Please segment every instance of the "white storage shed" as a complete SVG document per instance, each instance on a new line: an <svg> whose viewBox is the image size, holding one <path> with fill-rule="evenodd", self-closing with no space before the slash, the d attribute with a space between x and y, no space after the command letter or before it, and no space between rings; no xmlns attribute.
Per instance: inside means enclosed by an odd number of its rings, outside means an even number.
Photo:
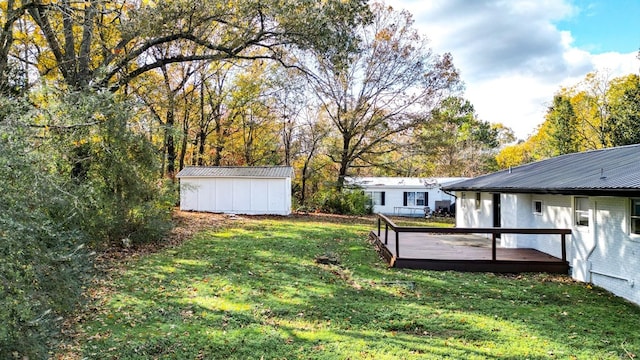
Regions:
<svg viewBox="0 0 640 360"><path fill-rule="evenodd" d="M187 167L181 170L177 176L180 180L180 210L251 215L289 215L291 211L291 182L293 175L293 167L283 166L268 167Z"/></svg>

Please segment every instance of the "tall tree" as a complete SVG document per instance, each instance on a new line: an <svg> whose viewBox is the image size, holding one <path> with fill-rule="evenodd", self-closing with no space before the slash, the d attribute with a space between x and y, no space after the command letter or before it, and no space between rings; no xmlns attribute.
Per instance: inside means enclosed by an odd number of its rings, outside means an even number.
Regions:
<svg viewBox="0 0 640 360"><path fill-rule="evenodd" d="M609 111L611 115L609 125L611 145L616 146L635 144L640 143L640 77L636 74L632 74L625 77L613 79L609 94L610 101L609 104Z"/></svg>
<svg viewBox="0 0 640 360"><path fill-rule="evenodd" d="M554 97L553 104L548 110L545 120L533 135L523 142L504 149L498 156L497 161L501 167L513 166L532 161L536 161L568 152L582 151L612 146L640 143L640 78L636 73L610 80L606 74L590 73L576 86L566 89L561 89Z"/></svg>
<svg viewBox="0 0 640 360"><path fill-rule="evenodd" d="M301 150L299 159L300 163L300 188L297 194L300 205L305 206L307 202L309 190L309 182L318 171L326 167L326 162L317 159L318 152L322 149L323 143L327 137L330 131L329 121L322 117L324 114L313 109L307 108L305 112L307 120L302 122L300 129L299 137ZM319 119L314 117L319 115Z"/></svg>
<svg viewBox="0 0 640 360"><path fill-rule="evenodd" d="M30 1L25 1L6 0L0 7L0 94L10 94L15 93L16 85L15 78L18 67L15 63L11 61L11 55L16 37L16 25L21 21L28 8L33 5Z"/></svg>
<svg viewBox="0 0 640 360"><path fill-rule="evenodd" d="M356 31L362 40L360 51L337 62L319 55L312 70L316 84L315 90L337 134L335 145L329 152L331 159L338 165L337 188L342 188L345 178L353 166L369 166L376 164L378 155L394 150L400 145L392 142L393 135L408 131L425 119L428 112L441 98L459 84L458 74L448 53L441 57L434 54L414 28L411 15L407 12L397 12L379 2L371 5L374 17L371 24L358 27Z"/></svg>
<svg viewBox="0 0 640 360"><path fill-rule="evenodd" d="M41 73L58 73L67 85L78 88L90 85L118 89L145 72L178 62L207 60L268 58L281 61L284 50L288 45L317 49L325 53L341 53L345 49L353 48L356 41L349 28L367 19L368 8L365 0L330 0L319 2L312 0L266 0L222 1L217 0L183 1L88 0L81 2L66 0L57 1L31 0L25 7L43 40L40 66ZM173 51L160 58L150 57L150 50L159 47L165 48L174 43ZM258 54L254 49L263 49Z"/></svg>
<svg viewBox="0 0 640 360"><path fill-rule="evenodd" d="M597 149L609 146L607 133L609 117L609 109L607 93L609 92L610 81L608 73L600 72L594 72L586 75L584 80L573 88L568 90L568 93L571 97L571 103L577 119L578 123L576 130L578 140L582 145L584 150Z"/></svg>
<svg viewBox="0 0 640 360"><path fill-rule="evenodd" d="M194 80L194 75L203 64L195 63L171 64L163 66L146 74L130 87L137 98L141 100L157 121L162 133L163 174L166 173L172 179L176 171L177 150L175 125L180 111L179 107L181 98L187 96L186 92L195 90L188 88ZM155 59L164 56L156 48ZM183 106L182 111L187 110Z"/></svg>
<svg viewBox="0 0 640 360"><path fill-rule="evenodd" d="M554 149L554 153L557 155L579 152L580 148L577 138L578 126L577 118L572 106L570 99L565 96L559 94L554 97L553 103L549 108L546 115L546 120L551 124L551 144Z"/></svg>
<svg viewBox="0 0 640 360"><path fill-rule="evenodd" d="M416 135L418 141L417 145L421 153L427 156L429 161L434 165L433 173L438 176L475 176L487 172L495 151L500 144L500 136L504 137L503 141L508 141L513 137L509 136L509 130L500 125L492 125L485 121L478 119L473 106L468 100L460 97L448 97L432 113L431 120L418 128Z"/></svg>

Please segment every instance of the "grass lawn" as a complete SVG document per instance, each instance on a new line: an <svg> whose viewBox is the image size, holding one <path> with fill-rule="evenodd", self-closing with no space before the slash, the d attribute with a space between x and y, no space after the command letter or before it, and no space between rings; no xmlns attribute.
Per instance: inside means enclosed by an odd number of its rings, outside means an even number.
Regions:
<svg viewBox="0 0 640 360"><path fill-rule="evenodd" d="M123 359L466 359L631 359L640 354L640 308L599 289L562 277L536 274L502 275L389 269L377 256L365 235L374 227L374 221L309 216L301 218L241 219L220 228L202 231L181 245L117 263L107 273L101 285L92 290L96 297L73 327L76 335L72 344L58 354L56 358ZM339 260L339 265L318 264L314 259L322 255Z"/></svg>

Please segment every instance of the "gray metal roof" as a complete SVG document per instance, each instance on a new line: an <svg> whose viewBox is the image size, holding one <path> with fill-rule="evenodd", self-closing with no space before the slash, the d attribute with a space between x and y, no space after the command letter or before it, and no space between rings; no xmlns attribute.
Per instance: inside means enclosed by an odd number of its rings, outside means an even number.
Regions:
<svg viewBox="0 0 640 360"><path fill-rule="evenodd" d="M381 187L396 187L400 188L413 187L423 188L431 185L439 187L451 184L455 182L469 179L465 177L432 177L428 178L412 177L345 177L345 182L350 185L357 185L364 188Z"/></svg>
<svg viewBox="0 0 640 360"><path fill-rule="evenodd" d="M241 167L221 166L219 167L185 167L177 175L178 178L189 177L246 177L269 178L284 178L293 177L293 168L288 166L257 166L249 167L247 166Z"/></svg>
<svg viewBox="0 0 640 360"><path fill-rule="evenodd" d="M446 191L472 191L518 193L544 193L602 195L640 196L640 144L596 150L579 153L567 154L478 177L443 187Z"/></svg>

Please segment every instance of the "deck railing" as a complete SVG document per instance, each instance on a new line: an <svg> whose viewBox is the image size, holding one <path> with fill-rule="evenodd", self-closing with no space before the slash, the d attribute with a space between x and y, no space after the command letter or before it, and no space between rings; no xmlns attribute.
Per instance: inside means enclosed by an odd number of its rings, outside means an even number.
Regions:
<svg viewBox="0 0 640 360"><path fill-rule="evenodd" d="M571 229L533 228L448 228L426 227L400 226L396 225L393 221L383 214L378 214L378 239L381 235L381 225L383 221L385 224L384 245L388 245L388 231L390 227L395 232L395 257L400 258L399 234L403 232L410 233L425 233L448 234L492 234L492 260L496 262L496 252L498 235L503 234L545 234L552 235L556 234L561 236L561 252L562 262L566 262L566 236L571 234Z"/></svg>

